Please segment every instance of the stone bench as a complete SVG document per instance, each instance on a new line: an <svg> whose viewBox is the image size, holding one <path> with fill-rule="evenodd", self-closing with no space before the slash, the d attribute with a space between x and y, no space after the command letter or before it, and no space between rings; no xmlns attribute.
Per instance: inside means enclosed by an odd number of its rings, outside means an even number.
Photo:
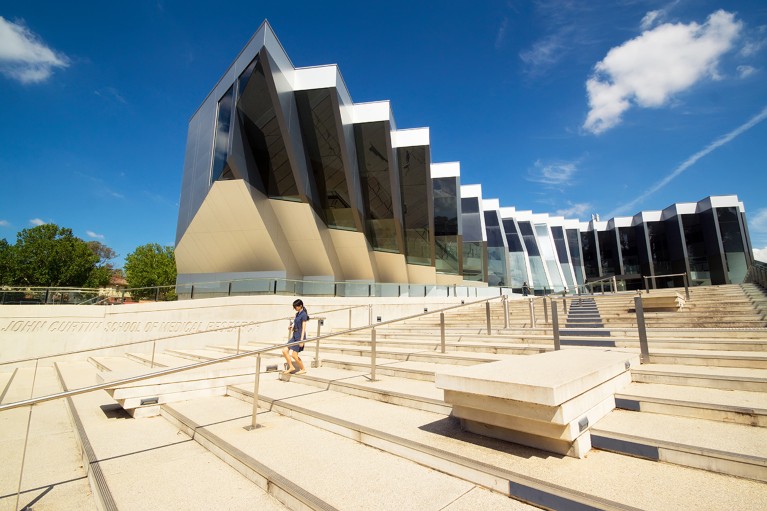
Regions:
<svg viewBox="0 0 767 511"><path fill-rule="evenodd" d="M482 435L498 438L560 454L581 458L591 449L589 427L615 408L614 394L631 382L630 367L639 365L639 356L628 352L587 349L568 349L527 356L513 356L501 361L473 366L450 368L434 375L436 386L444 390L444 401L453 406L453 415L459 418L464 429Z"/></svg>
<svg viewBox="0 0 767 511"><path fill-rule="evenodd" d="M677 311L685 305L685 298L676 292L674 295L662 296L658 296L642 295L642 306L644 311L656 312L659 311Z"/></svg>

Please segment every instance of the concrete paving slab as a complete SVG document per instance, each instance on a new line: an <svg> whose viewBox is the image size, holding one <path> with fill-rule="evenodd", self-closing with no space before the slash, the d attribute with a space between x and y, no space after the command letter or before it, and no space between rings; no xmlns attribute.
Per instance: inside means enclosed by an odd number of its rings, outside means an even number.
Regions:
<svg viewBox="0 0 767 511"><path fill-rule="evenodd" d="M286 477L307 491L339 509L391 510L412 509L439 511L456 500L473 488L472 484L398 457L278 414L265 412L258 416L263 427L253 431L245 431L243 427L251 422L249 418L216 423L204 428ZM198 401L168 405L197 422L208 413L199 411L212 400ZM213 406L240 409L228 411L228 415L247 413L250 407L246 403L230 398L221 398ZM289 455L290 451L297 452L298 456Z"/></svg>
<svg viewBox="0 0 767 511"><path fill-rule="evenodd" d="M691 509L704 510L739 509L761 510L762 504L767 498L767 486L761 483L669 464L662 464L602 451L592 451L582 460L544 453L538 450L472 434L461 430L458 420L439 414L417 410L407 410L389 404L347 396L331 396L332 392L323 392L303 395L286 401L331 416L403 438L430 447L457 454L514 472L552 482L589 494L644 509L665 510ZM286 388L297 384L283 382Z"/></svg>
<svg viewBox="0 0 767 511"><path fill-rule="evenodd" d="M137 420L128 417L103 390L72 397L88 436L89 441L114 499L120 509L146 509L149 502L154 509L251 509L284 510L283 506L230 467L160 417ZM92 384L96 370L85 363L60 364L60 369L69 389Z"/></svg>

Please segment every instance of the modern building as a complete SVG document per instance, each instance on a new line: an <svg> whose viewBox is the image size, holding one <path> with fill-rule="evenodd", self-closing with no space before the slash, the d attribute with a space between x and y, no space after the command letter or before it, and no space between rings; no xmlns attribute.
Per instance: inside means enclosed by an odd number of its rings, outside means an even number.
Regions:
<svg viewBox="0 0 767 511"><path fill-rule="evenodd" d="M180 286L203 282L228 282L229 291L254 292L260 278L282 283L301 281L306 285L343 287L351 295L356 287L387 283L429 285L440 284L521 288L524 281L538 291L573 291L588 283L615 276L623 288L681 285L679 274L688 273L693 284L741 283L753 259L743 205L736 196L717 196L625 217L585 222L502 206L497 199L483 198L481 185L461 184L459 163L432 163L429 128L398 129L388 101L354 104L336 65L295 68L267 22L263 23L189 121L175 252Z"/></svg>

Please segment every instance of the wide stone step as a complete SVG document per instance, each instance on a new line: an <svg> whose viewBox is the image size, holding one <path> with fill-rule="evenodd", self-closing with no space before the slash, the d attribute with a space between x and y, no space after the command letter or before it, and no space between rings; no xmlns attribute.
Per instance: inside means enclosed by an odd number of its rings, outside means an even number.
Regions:
<svg viewBox="0 0 767 511"><path fill-rule="evenodd" d="M641 383L632 383L615 395L616 406L628 410L687 417L763 427L767 427L767 394L758 392L713 389L696 387Z"/></svg>
<svg viewBox="0 0 767 511"><path fill-rule="evenodd" d="M698 419L618 410L600 420L591 429L593 447L658 461L663 461L761 481L767 481L767 430L751 426Z"/></svg>
<svg viewBox="0 0 767 511"><path fill-rule="evenodd" d="M248 509L283 510L287 508L185 435L162 418L132 419L102 390L67 398L71 414L75 417L86 464L91 471L92 487L99 491L100 509L142 510L147 509ZM57 363L60 376L68 388L78 388L96 384L96 369L86 362Z"/></svg>
<svg viewBox="0 0 767 511"><path fill-rule="evenodd" d="M747 352L727 351L701 350L671 350L655 348L650 351L650 362L658 364L673 364L707 366L731 367L735 367L759 369L767 369L767 354L751 351Z"/></svg>
<svg viewBox="0 0 767 511"><path fill-rule="evenodd" d="M767 371L760 369L701 366L662 364L646 364L636 368L632 368L632 378L634 382L702 387L727 390L742 390L754 392L767 392Z"/></svg>
<svg viewBox="0 0 767 511"><path fill-rule="evenodd" d="M87 464L83 462L75 432L64 401L58 400L37 404L30 410L29 406L0 412L0 451L2 455L0 466L0 509L73 509L88 511L99 509L89 486ZM6 404L55 393L63 390L53 367L38 367L36 374L33 366L20 368L0 374L0 402ZM29 429L22 474L22 459L28 423ZM16 503L20 475L21 485L17 508Z"/></svg>
<svg viewBox="0 0 767 511"><path fill-rule="evenodd" d="M296 509L379 509L384 510L419 509L436 511L453 507L467 509L473 506L490 509L535 509L478 487L473 483L346 437L279 413L263 410L258 414L259 429L244 431L251 422L249 415L252 406L243 401L230 398L211 398L166 406L163 413L173 423L248 478L282 496L283 501ZM288 449L296 441L302 447L295 456Z"/></svg>
<svg viewBox="0 0 767 511"><path fill-rule="evenodd" d="M297 383L265 380L259 392L262 410L271 410L351 438L448 473L505 494L509 492L534 504L551 509L700 509L759 508L760 499L767 498L767 486L757 482L668 464L662 464L602 451L593 451L583 460L568 459L544 454L540 451L462 431L457 420L443 414L409 409L386 403L325 391L320 394ZM238 386L243 398L253 391L246 386ZM653 487L651 497L645 490ZM744 494L750 498L742 503Z"/></svg>

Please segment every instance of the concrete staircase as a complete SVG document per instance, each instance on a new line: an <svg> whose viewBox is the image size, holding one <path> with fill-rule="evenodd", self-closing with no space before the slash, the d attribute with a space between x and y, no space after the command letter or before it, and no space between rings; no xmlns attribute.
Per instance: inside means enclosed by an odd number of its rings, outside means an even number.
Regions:
<svg viewBox="0 0 767 511"><path fill-rule="evenodd" d="M123 405L153 417L132 419L108 393L102 391L35 406L31 430L45 431L52 420L69 432L69 442L58 442L56 447L76 461L84 457L44 495L45 469L26 462L23 503L36 499L34 509L57 508L74 497L72 508L237 509L535 509L762 509L767 497L767 369L763 364L767 348L766 297L759 288L743 285L694 289L689 307L678 313L659 313L649 328L651 363L631 369L632 382L615 396L618 408L591 427L594 449L583 459L568 458L462 431L433 381L440 368L480 364L554 349L549 326L543 320L540 301L536 306L536 326L530 324L527 300L510 301L510 328L504 328L504 312L499 302L491 304L491 332L487 332L484 304L445 313L446 353L440 353L438 314L377 328L377 381L370 381L370 336L368 331L336 336L323 342L316 362L313 342L302 354L309 373L300 376L266 372L269 365L283 366L278 351L262 356L257 430L246 431L252 414L254 357L249 357L113 392ZM131 352L122 357L92 357L88 360L63 362L43 372L50 388L77 387L148 371L152 353ZM563 349L604 350L598 342L612 342L610 348L638 352L638 340L630 325L633 295L593 296L593 302L610 336L566 335ZM205 349L173 349L155 355L155 367L175 367L234 353L236 346L214 344ZM11 375L0 374L0 389L9 388L2 403L28 397L32 369L23 369L7 384ZM2 431L15 431L3 446L17 445L24 432L26 409L0 413ZM56 405L59 419L35 419L42 408ZM0 503L6 510L16 487L6 483ZM699 319L720 310L715 327ZM569 316L578 317L576 302L568 298ZM2 481L10 480L13 469L8 462ZM242 350L266 346L266 342L243 345ZM738 312L721 314L722 303Z"/></svg>

